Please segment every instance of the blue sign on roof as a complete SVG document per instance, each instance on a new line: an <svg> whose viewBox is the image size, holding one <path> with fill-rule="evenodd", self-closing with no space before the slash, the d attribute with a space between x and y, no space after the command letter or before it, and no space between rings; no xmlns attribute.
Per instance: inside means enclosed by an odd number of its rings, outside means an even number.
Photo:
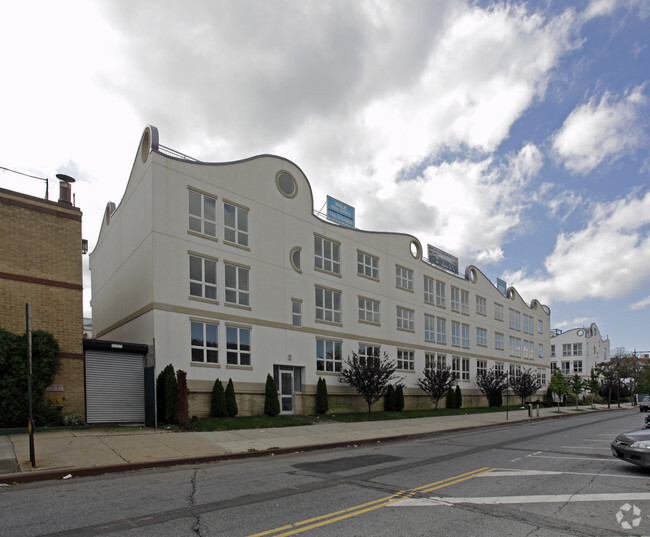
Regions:
<svg viewBox="0 0 650 537"><path fill-rule="evenodd" d="M327 196L327 218L332 221L349 227L355 227L355 209L352 207L330 196Z"/></svg>

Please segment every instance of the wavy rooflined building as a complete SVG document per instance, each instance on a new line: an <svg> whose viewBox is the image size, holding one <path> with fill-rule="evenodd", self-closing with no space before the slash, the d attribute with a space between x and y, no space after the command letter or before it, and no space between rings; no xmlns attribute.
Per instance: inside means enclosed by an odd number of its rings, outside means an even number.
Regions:
<svg viewBox="0 0 650 537"><path fill-rule="evenodd" d="M190 415L207 415L213 381L233 379L241 415L262 413L266 374L273 374L280 392L282 413L313 413L318 377L326 378L331 410L365 408L357 393L337 381L345 359L354 352L364 357L385 352L396 361L405 387L406 408L430 407L429 399L415 385L424 368L444 364L452 366L464 395L464 405L486 405L475 384L476 373L495 366L515 374L523 368L533 368L545 384L550 367L550 310L535 299L528 304L512 286L501 293L476 266L468 266L463 275L429 262L417 237L400 232L372 232L330 221L315 213L311 185L301 169L288 159L266 154L234 162L202 163L160 145L157 128L149 126L144 131L123 198L119 204L108 203L95 250L91 254L93 329L98 338L148 344L153 350L157 372L168 364L187 372L190 393Z"/></svg>

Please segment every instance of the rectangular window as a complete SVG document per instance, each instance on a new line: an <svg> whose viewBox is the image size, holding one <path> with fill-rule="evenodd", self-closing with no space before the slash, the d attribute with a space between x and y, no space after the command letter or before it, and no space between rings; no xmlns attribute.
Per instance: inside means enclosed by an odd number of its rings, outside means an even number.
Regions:
<svg viewBox="0 0 650 537"><path fill-rule="evenodd" d="M379 280L379 269L378 271L379 258L363 252L361 251L357 251L357 266L358 274L375 280Z"/></svg>
<svg viewBox="0 0 650 537"><path fill-rule="evenodd" d="M188 190L189 194L189 230L194 232L212 237L216 237L216 199L212 197L202 194L193 190Z"/></svg>
<svg viewBox="0 0 650 537"><path fill-rule="evenodd" d="M361 364L373 364L378 365L380 360L380 347L362 344L360 342L359 347L358 356Z"/></svg>
<svg viewBox="0 0 650 537"><path fill-rule="evenodd" d="M340 372L342 367L342 363L341 342L327 339L316 339L316 346L317 371L336 372Z"/></svg>
<svg viewBox="0 0 650 537"><path fill-rule="evenodd" d="M482 315L487 315L487 302L485 298L478 296L476 296L476 313Z"/></svg>
<svg viewBox="0 0 650 537"><path fill-rule="evenodd" d="M414 331L414 311L412 310L397 306L397 328L403 330Z"/></svg>
<svg viewBox="0 0 650 537"><path fill-rule="evenodd" d="M523 343L523 357L526 359L533 359L534 357L534 343L530 341L524 340Z"/></svg>
<svg viewBox="0 0 650 537"><path fill-rule="evenodd" d="M437 344L446 344L446 319L438 317L436 318L437 338Z"/></svg>
<svg viewBox="0 0 650 537"><path fill-rule="evenodd" d="M446 286L444 282L438 281L436 279L436 305L443 308L446 307Z"/></svg>
<svg viewBox="0 0 650 537"><path fill-rule="evenodd" d="M217 300L217 276L216 271L217 263L215 260L193 255L189 255L190 281L190 296L198 297L213 300Z"/></svg>
<svg viewBox="0 0 650 537"><path fill-rule="evenodd" d="M495 348L501 350L505 349L504 348L504 334L495 332Z"/></svg>
<svg viewBox="0 0 650 537"><path fill-rule="evenodd" d="M557 369L557 362L552 362L550 363L551 371L552 371L556 369Z"/></svg>
<svg viewBox="0 0 650 537"><path fill-rule="evenodd" d="M316 311L316 320L321 321L335 323L341 323L342 316L341 307L341 292L334 290L316 286L315 289Z"/></svg>
<svg viewBox="0 0 650 537"><path fill-rule="evenodd" d="M504 364L500 362L496 362L495 365L495 371L502 374L504 373Z"/></svg>
<svg viewBox="0 0 650 537"><path fill-rule="evenodd" d="M514 310L510 309L509 310L509 328L517 330L521 330L520 319L520 313Z"/></svg>
<svg viewBox="0 0 650 537"><path fill-rule="evenodd" d="M248 210L239 206L224 202L224 240L241 246L248 247L249 241Z"/></svg>
<svg viewBox="0 0 650 537"><path fill-rule="evenodd" d="M487 346L487 331L486 329L477 327L476 332L476 341L477 345L483 346Z"/></svg>
<svg viewBox="0 0 650 537"><path fill-rule="evenodd" d="M452 286L451 287L450 291L451 297L450 296L451 302L451 310L454 311L460 311L460 289L456 287Z"/></svg>
<svg viewBox="0 0 650 537"><path fill-rule="evenodd" d="M460 346L461 344L461 326L460 322L456 321L452 321L451 323L452 327L452 342L451 342L453 346Z"/></svg>
<svg viewBox="0 0 650 537"><path fill-rule="evenodd" d="M510 364L509 367L509 374L510 378L520 379L521 375L521 367L520 365Z"/></svg>
<svg viewBox="0 0 650 537"><path fill-rule="evenodd" d="M467 324L462 324L461 327L461 332L462 338L461 343L462 347L469 348L470 346L470 326Z"/></svg>
<svg viewBox="0 0 650 537"><path fill-rule="evenodd" d="M235 304L243 306L250 306L249 268L241 266L225 263L225 302L231 304Z"/></svg>
<svg viewBox="0 0 650 537"><path fill-rule="evenodd" d="M414 350L407 350L397 349L397 369L413 371L415 369L414 362Z"/></svg>
<svg viewBox="0 0 650 537"><path fill-rule="evenodd" d="M460 380L461 378L461 357L457 356L452 356L451 370L454 375L455 379Z"/></svg>
<svg viewBox="0 0 650 537"><path fill-rule="evenodd" d="M581 356L582 354L582 343L574 343L573 346L573 355L576 356Z"/></svg>
<svg viewBox="0 0 650 537"><path fill-rule="evenodd" d="M191 321L191 359L193 362L218 363L218 325L209 323L196 322Z"/></svg>
<svg viewBox="0 0 650 537"><path fill-rule="evenodd" d="M461 290L461 313L469 315L469 292L464 290Z"/></svg>
<svg viewBox="0 0 650 537"><path fill-rule="evenodd" d="M562 347L562 355L565 356L571 356L571 344L563 344Z"/></svg>
<svg viewBox="0 0 650 537"><path fill-rule="evenodd" d="M510 336L509 339L509 353L511 356L515 356L515 338L514 336Z"/></svg>
<svg viewBox="0 0 650 537"><path fill-rule="evenodd" d="M232 365L251 366L251 330L247 328L232 326L226 326L227 348L227 364Z"/></svg>
<svg viewBox="0 0 650 537"><path fill-rule="evenodd" d="M571 374L570 373L570 361L562 361L561 364L561 368L562 374L567 375Z"/></svg>
<svg viewBox="0 0 650 537"><path fill-rule="evenodd" d="M534 318L525 314L524 315L524 332L528 334L533 335L534 333Z"/></svg>
<svg viewBox="0 0 650 537"><path fill-rule="evenodd" d="M413 271L404 267L396 265L396 286L399 288L411 291L413 291Z"/></svg>
<svg viewBox="0 0 650 537"><path fill-rule="evenodd" d="M544 331L543 326L544 328L543 322L542 320L538 320L538 332L539 334L543 334Z"/></svg>
<svg viewBox="0 0 650 537"><path fill-rule="evenodd" d="M461 380L464 381L469 381L470 379L470 359L468 358L462 358L461 367L462 367L461 376Z"/></svg>
<svg viewBox="0 0 650 537"><path fill-rule="evenodd" d="M502 304L495 303L494 306L494 310L495 314L494 316L496 320L504 321L504 308Z"/></svg>
<svg viewBox="0 0 650 537"><path fill-rule="evenodd" d="M292 325L296 327L302 327L302 301L297 299L291 299L292 309Z"/></svg>
<svg viewBox="0 0 650 537"><path fill-rule="evenodd" d="M314 265L316 269L318 269L335 274L341 274L340 263L340 244L333 241L317 235L314 235L314 244L315 258Z"/></svg>
<svg viewBox="0 0 650 537"><path fill-rule="evenodd" d="M446 368L446 354L425 353L425 369L432 371L435 370L439 371Z"/></svg>
<svg viewBox="0 0 650 537"><path fill-rule="evenodd" d="M425 275L424 278L424 299L425 303L435 304L435 280Z"/></svg>
<svg viewBox="0 0 650 537"><path fill-rule="evenodd" d="M544 354L544 351L543 344L538 344L538 356L539 358L543 358Z"/></svg>
<svg viewBox="0 0 650 537"><path fill-rule="evenodd" d="M581 360L574 360L573 363L573 372L576 373L582 373L583 371L583 361Z"/></svg>
<svg viewBox="0 0 650 537"><path fill-rule="evenodd" d="M425 332L425 340L428 341L435 342L435 316L425 314L424 318Z"/></svg>
<svg viewBox="0 0 650 537"><path fill-rule="evenodd" d="M521 357L521 339L510 336L509 338L510 352L509 352L511 356L520 357Z"/></svg>
<svg viewBox="0 0 650 537"><path fill-rule="evenodd" d="M538 368L537 373L538 380L541 386L545 386L547 384L546 371L545 369Z"/></svg>
<svg viewBox="0 0 650 537"><path fill-rule="evenodd" d="M477 360L477 376L480 375L486 375L487 373L487 361L485 360L479 360L481 359Z"/></svg>
<svg viewBox="0 0 650 537"><path fill-rule="evenodd" d="M376 324L380 324L380 313L379 309L380 305L379 301L374 300L362 297L358 297L358 307L359 321L362 322Z"/></svg>
<svg viewBox="0 0 650 537"><path fill-rule="evenodd" d="M551 357L555 357L556 356L555 351L555 345L551 345L550 349L551 353Z"/></svg>

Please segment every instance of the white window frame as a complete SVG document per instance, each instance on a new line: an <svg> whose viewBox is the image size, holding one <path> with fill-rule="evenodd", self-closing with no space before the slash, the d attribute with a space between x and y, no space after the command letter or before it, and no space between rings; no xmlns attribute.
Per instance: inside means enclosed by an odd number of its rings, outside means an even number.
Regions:
<svg viewBox="0 0 650 537"><path fill-rule="evenodd" d="M461 288L461 313L464 314L469 315L469 291L463 290Z"/></svg>
<svg viewBox="0 0 650 537"><path fill-rule="evenodd" d="M477 295L476 298L476 313L482 315L487 315L487 300L483 297Z"/></svg>
<svg viewBox="0 0 650 537"><path fill-rule="evenodd" d="M446 319L440 317L436 317L436 338L437 344L441 344L446 345L447 341L446 336L447 332L446 327Z"/></svg>
<svg viewBox="0 0 650 537"><path fill-rule="evenodd" d="M446 308L446 286L445 282L440 281L436 279L436 307Z"/></svg>
<svg viewBox="0 0 650 537"><path fill-rule="evenodd" d="M469 348L470 346L470 326L467 324L461 324L461 346L465 348Z"/></svg>
<svg viewBox="0 0 650 537"><path fill-rule="evenodd" d="M504 307L503 305L498 303L494 303L494 318L497 320L503 321L504 319Z"/></svg>
<svg viewBox="0 0 650 537"><path fill-rule="evenodd" d="M415 369L415 351L408 349L397 349L397 370L414 371Z"/></svg>
<svg viewBox="0 0 650 537"><path fill-rule="evenodd" d="M224 303L247 307L250 307L250 268L232 263L226 262L224 264L225 276L224 291Z"/></svg>
<svg viewBox="0 0 650 537"><path fill-rule="evenodd" d="M359 322L380 325L380 302L366 297L358 296L358 318Z"/></svg>
<svg viewBox="0 0 650 537"><path fill-rule="evenodd" d="M379 258L357 249L357 274L364 277L374 280L379 281Z"/></svg>
<svg viewBox="0 0 650 537"><path fill-rule="evenodd" d="M298 299L291 299L292 309L291 313L292 317L292 325L296 327L302 327L302 300Z"/></svg>
<svg viewBox="0 0 650 537"><path fill-rule="evenodd" d="M209 323L201 321L190 321L191 343L191 363L210 363L219 364L218 347L218 323ZM208 332L214 331L214 345L209 344L208 339L212 339ZM201 331L201 340L195 340L198 331ZM201 359L198 359L198 353L201 353Z"/></svg>
<svg viewBox="0 0 650 537"><path fill-rule="evenodd" d="M234 325L226 325L226 365L243 366L248 367L252 366L252 352L251 348L252 334L251 328ZM233 339L233 333L235 336Z"/></svg>
<svg viewBox="0 0 650 537"><path fill-rule="evenodd" d="M452 319L451 326L452 337L451 342L452 346L456 346L461 347L461 323L458 321L453 321Z"/></svg>
<svg viewBox="0 0 650 537"><path fill-rule="evenodd" d="M188 231L213 238L217 237L217 198L202 193L192 189L188 189ZM200 206L200 210L192 214L192 200L193 196L195 202L198 201ZM213 215L208 214L213 211Z"/></svg>
<svg viewBox="0 0 650 537"><path fill-rule="evenodd" d="M314 234L314 264L315 270L319 270L328 273L339 275L341 274L341 246L339 242L332 240L320 235Z"/></svg>
<svg viewBox="0 0 650 537"><path fill-rule="evenodd" d="M400 306L396 306L396 325L398 330L403 330L411 332L415 331L414 322L414 310L406 308Z"/></svg>
<svg viewBox="0 0 650 537"><path fill-rule="evenodd" d="M424 274L424 303L435 305L435 279L432 278Z"/></svg>
<svg viewBox="0 0 650 537"><path fill-rule="evenodd" d="M461 381L469 381L470 379L470 359L468 358L463 357L461 360Z"/></svg>
<svg viewBox="0 0 650 537"><path fill-rule="evenodd" d="M189 256L189 270L190 296L210 300L217 301L217 260L191 253ZM200 274L195 273L199 270Z"/></svg>
<svg viewBox="0 0 650 537"><path fill-rule="evenodd" d="M342 366L342 343L340 340L336 340L323 338L316 338L316 371L337 373L341 372Z"/></svg>
<svg viewBox="0 0 650 537"><path fill-rule="evenodd" d="M224 242L248 248L249 244L249 210L246 208L228 201L224 201L223 211L224 213Z"/></svg>
<svg viewBox="0 0 650 537"><path fill-rule="evenodd" d="M486 375L488 369L487 364L488 364L487 360L477 359L477 366L476 373L477 377L480 375Z"/></svg>
<svg viewBox="0 0 650 537"><path fill-rule="evenodd" d="M381 354L380 355L381 350L379 346L373 345L367 345L359 342L358 351L358 356L360 361L364 364L369 363L369 360L378 364L379 363Z"/></svg>
<svg viewBox="0 0 650 537"><path fill-rule="evenodd" d="M456 312L460 311L460 289L454 286L450 286L450 302L451 310Z"/></svg>
<svg viewBox="0 0 650 537"><path fill-rule="evenodd" d="M504 350L504 335L503 333L495 332L495 349L502 350Z"/></svg>
<svg viewBox="0 0 650 537"><path fill-rule="evenodd" d="M573 372L576 373L583 373L583 360L573 360Z"/></svg>
<svg viewBox="0 0 650 537"><path fill-rule="evenodd" d="M395 273L396 275L396 287L405 290L413 292L413 270L407 268L400 265L395 265L396 269Z"/></svg>
<svg viewBox="0 0 650 537"><path fill-rule="evenodd" d="M318 322L332 323L339 324L342 322L342 311L341 307L342 301L342 291L319 286L315 286L315 317Z"/></svg>
<svg viewBox="0 0 650 537"><path fill-rule="evenodd" d="M487 346L487 329L479 327L477 327L476 330L476 344L479 346Z"/></svg>

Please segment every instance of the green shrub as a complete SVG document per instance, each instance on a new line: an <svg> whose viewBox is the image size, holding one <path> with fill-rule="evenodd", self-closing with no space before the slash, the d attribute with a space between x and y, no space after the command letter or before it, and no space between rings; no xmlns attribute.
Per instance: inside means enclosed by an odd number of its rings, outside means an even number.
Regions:
<svg viewBox="0 0 650 537"><path fill-rule="evenodd" d="M229 417L235 417L238 412L238 408L233 384L232 379L229 379L225 392L226 406L227 413Z"/></svg>
<svg viewBox="0 0 650 537"><path fill-rule="evenodd" d="M390 412L395 411L395 389L393 385L388 385L388 386L384 395L384 410Z"/></svg>
<svg viewBox="0 0 650 537"><path fill-rule="evenodd" d="M0 328L0 427L23 427L27 425L29 413L28 383L27 376L27 341L26 334L18 335ZM32 403L36 425L44 425L53 419L60 424L60 407L54 407L41 402L46 389L52 382L59 365L59 345L53 335L43 330L33 330L32 335Z"/></svg>
<svg viewBox="0 0 650 537"><path fill-rule="evenodd" d="M316 406L316 412L319 414L325 414L328 410L328 395L326 382L324 378L320 377L317 383Z"/></svg>
<svg viewBox="0 0 650 537"><path fill-rule="evenodd" d="M177 396L175 404L175 422L185 429L190 428L189 413L189 392L187 384L187 376L186 372L182 370L177 370Z"/></svg>
<svg viewBox="0 0 650 537"><path fill-rule="evenodd" d="M228 416L226 405L225 393L222 382L218 379L216 379L213 386L212 392L211 405L211 409L210 413L211 417L224 417Z"/></svg>
<svg viewBox="0 0 650 537"><path fill-rule="evenodd" d="M395 411L400 412L404 409L405 402L404 399L403 387L400 383L395 389Z"/></svg>
<svg viewBox="0 0 650 537"><path fill-rule="evenodd" d="M170 424L174 423L176 406L176 401L178 393L178 386L173 367L170 364L169 369L166 368L167 373L165 377L165 423Z"/></svg>
<svg viewBox="0 0 650 537"><path fill-rule="evenodd" d="M462 407L463 401L462 393L461 389L459 385L457 385L454 394L454 408L459 409Z"/></svg>
<svg viewBox="0 0 650 537"><path fill-rule="evenodd" d="M69 412L64 415L63 420L63 426L80 426L85 424L80 414L76 412Z"/></svg>
<svg viewBox="0 0 650 537"><path fill-rule="evenodd" d="M447 409L451 409L455 408L455 393L453 388L450 388L447 393L446 396L445 400L446 406Z"/></svg>
<svg viewBox="0 0 650 537"><path fill-rule="evenodd" d="M280 412L280 408L277 389L275 382L273 378L270 374L267 374L266 384L265 388L265 392L264 413L268 416L277 416Z"/></svg>

